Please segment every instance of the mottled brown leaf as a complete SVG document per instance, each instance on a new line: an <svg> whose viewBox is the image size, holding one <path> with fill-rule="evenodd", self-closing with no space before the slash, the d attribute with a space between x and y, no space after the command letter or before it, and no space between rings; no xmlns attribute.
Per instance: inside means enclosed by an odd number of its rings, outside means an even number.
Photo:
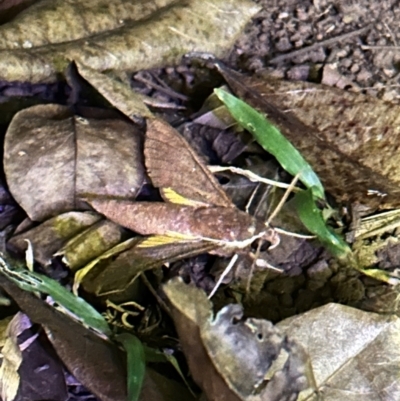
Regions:
<svg viewBox="0 0 400 401"><path fill-rule="evenodd" d="M226 48L230 47L247 22L261 8L249 0L214 0L207 2L192 0L169 1L169 0L148 1L115 0L111 1L101 0L76 0L67 2L63 0L45 0L23 12L13 21L0 28L0 66L0 79L11 81L51 82L57 79L57 73L62 73L70 60L79 61L97 70L132 71L176 63L185 53L193 51L207 51L221 56Z"/></svg>
<svg viewBox="0 0 400 401"><path fill-rule="evenodd" d="M374 401L380 399L389 401L400 399L400 368L398 362L400 357L399 338L400 321L397 316L367 312L346 306L331 303L298 316L294 316L277 324L280 329L287 333L296 341L303 345L309 355L318 393L304 399L312 401L323 400L335 401L352 400Z"/></svg>
<svg viewBox="0 0 400 401"><path fill-rule="evenodd" d="M194 379L203 390L210 401L217 400L287 401L297 399L297 394L308 387L307 371L308 365L307 357L301 346L290 340L269 322L261 319L243 318L243 311L241 305L228 305L213 316L212 305L202 290L184 284L177 279L164 285L164 290L172 307L172 314L182 346Z"/></svg>
<svg viewBox="0 0 400 401"><path fill-rule="evenodd" d="M144 172L142 160L140 134L135 126L119 119L101 119L85 118L73 115L67 107L55 105L39 105L23 110L16 114L9 127L5 137L4 165L8 186L13 196L32 220L40 221L60 213L69 211L84 206L79 204L78 197L87 194L106 195L133 198L142 185Z"/></svg>
<svg viewBox="0 0 400 401"><path fill-rule="evenodd" d="M86 80L106 99L116 108L134 121L136 117L144 118L153 117L153 115L144 103L143 100L143 96L133 91L130 86L119 81L115 78L99 72L81 63L75 62L80 75Z"/></svg>
<svg viewBox="0 0 400 401"><path fill-rule="evenodd" d="M301 153L317 173L328 191L342 201L354 201L373 207L393 207L400 204L400 168L397 162L400 131L398 107L361 94L345 92L340 89L306 83L281 81L267 76L259 77L247 77L226 68L222 64L218 64L219 69L233 90L237 94L254 107L266 114L269 120L274 123Z"/></svg>

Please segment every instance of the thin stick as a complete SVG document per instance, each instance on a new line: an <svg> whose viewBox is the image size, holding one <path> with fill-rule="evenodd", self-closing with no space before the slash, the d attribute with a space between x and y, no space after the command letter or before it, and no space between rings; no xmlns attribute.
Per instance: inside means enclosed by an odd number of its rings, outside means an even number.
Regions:
<svg viewBox="0 0 400 401"><path fill-rule="evenodd" d="M232 269L238 258L238 254L235 254L231 259L228 265L223 272L218 280L210 294L208 295L208 299L211 299L216 292L226 276Z"/></svg>
<svg viewBox="0 0 400 401"><path fill-rule="evenodd" d="M301 174L301 172L300 172L296 174L289 186L286 190L283 196L279 202L275 209L270 216L267 221L268 226L269 225L273 219L280 211L290 194L294 189L297 182Z"/></svg>

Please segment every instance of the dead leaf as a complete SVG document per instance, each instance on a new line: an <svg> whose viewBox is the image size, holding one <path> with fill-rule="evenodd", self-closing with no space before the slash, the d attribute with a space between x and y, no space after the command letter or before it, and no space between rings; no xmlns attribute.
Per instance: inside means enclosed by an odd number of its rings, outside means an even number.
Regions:
<svg viewBox="0 0 400 401"><path fill-rule="evenodd" d="M58 214L84 207L76 198L89 194L134 198L144 179L144 171L140 146L141 141L140 134L134 126L124 121L116 119L88 119L73 115L67 107L55 105L40 105L23 110L15 115L6 133L4 155L4 167L9 188L13 196L32 220L40 221Z"/></svg>
<svg viewBox="0 0 400 401"><path fill-rule="evenodd" d="M181 343L194 379L203 390L209 400L228 400L277 401L294 400L300 392L308 387L307 371L308 367L307 357L301 346L285 336L268 321L259 319L243 319L243 311L241 305L227 305L213 318L211 303L202 290L184 284L179 280L173 280L164 285L164 290L172 306L172 314Z"/></svg>
<svg viewBox="0 0 400 401"><path fill-rule="evenodd" d="M136 122L135 117L144 118L154 117L153 115L144 103L143 96L133 91L131 87L116 79L105 74L99 72L90 67L76 61L76 64L79 74L87 81L111 104L135 122Z"/></svg>
<svg viewBox="0 0 400 401"><path fill-rule="evenodd" d="M18 305L29 317L32 321L43 326L56 352L65 365L81 383L96 395L103 401L126 401L126 373L122 351L114 344L101 338L91 331L55 309L37 297L32 293L21 290L14 284L7 280L4 276L0 276L0 285L15 301Z"/></svg>
<svg viewBox="0 0 400 401"><path fill-rule="evenodd" d="M105 252L122 241L124 238L123 233L123 229L119 226L107 220L102 220L87 229L67 242L64 246L55 253L54 256L62 256L62 261L73 271L80 269L92 260Z"/></svg>
<svg viewBox="0 0 400 401"><path fill-rule="evenodd" d="M78 0L67 2L60 0L40 2L21 13L11 22L0 27L0 71L0 79L10 81L50 82L57 80L57 73L62 73L71 60L79 61L97 70L134 71L176 63L186 53L193 51L206 51L221 56L225 50L230 47L249 19L260 10L259 6L248 0L215 0L208 2L192 0L147 2L124 0L103 1L93 0Z"/></svg>
<svg viewBox="0 0 400 401"><path fill-rule="evenodd" d="M8 329L8 337L5 345L2 350L2 354L4 358L0 371L0 383L2 400L7 401L23 401L28 399L34 401L39 401L45 399L50 399L56 401L64 401L68 397L62 364L52 350L45 336L37 332L37 329L32 329L32 324L27 316L19 312L14 317L10 323Z"/></svg>
<svg viewBox="0 0 400 401"><path fill-rule="evenodd" d="M27 239L32 245L35 260L45 266L49 265L54 254L61 249L68 240L76 236L88 228L96 224L101 218L97 213L87 212L69 212L52 218L37 226L28 230L20 232L9 240L7 244L14 251L22 253L27 249Z"/></svg>
<svg viewBox="0 0 400 401"><path fill-rule="evenodd" d="M366 312L346 306L332 303L280 322L276 325L283 331L290 334L293 339L302 345L310 357L312 369L319 395L311 394L303 400L338 401L357 401L396 400L400 399L400 368L398 362L400 358L399 336L400 324L399 318L393 315L385 315Z"/></svg>
<svg viewBox="0 0 400 401"><path fill-rule="evenodd" d="M266 75L247 77L227 68L217 61L216 65L235 93L251 105L266 114L269 120L278 127L281 131L301 153L317 173L328 191L340 200L357 202L372 207L390 208L400 204L400 165L397 161L398 153L396 144L400 141L399 114L395 106L361 94L348 92L335 88L301 82L281 81Z"/></svg>

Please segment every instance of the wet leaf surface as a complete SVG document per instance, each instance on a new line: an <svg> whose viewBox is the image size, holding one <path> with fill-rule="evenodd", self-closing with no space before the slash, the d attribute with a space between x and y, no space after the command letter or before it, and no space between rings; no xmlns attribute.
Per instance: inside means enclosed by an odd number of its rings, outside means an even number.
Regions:
<svg viewBox="0 0 400 401"><path fill-rule="evenodd" d="M207 51L221 56L226 48L232 45L238 34L252 16L259 10L258 6L247 0L234 1L214 0L211 4L197 1L176 1L160 0L153 2L122 0L110 2L93 0L88 1L76 0L71 2L59 1L41 1L26 10L9 23L0 27L0 79L10 81L49 82L56 80L57 74L62 73L71 60L79 61L97 70L132 71L176 63L185 53L193 51Z"/></svg>

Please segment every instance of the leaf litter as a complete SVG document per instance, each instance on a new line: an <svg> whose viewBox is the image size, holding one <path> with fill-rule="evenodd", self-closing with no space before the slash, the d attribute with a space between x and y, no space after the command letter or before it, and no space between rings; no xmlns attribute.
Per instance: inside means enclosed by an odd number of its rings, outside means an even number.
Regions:
<svg viewBox="0 0 400 401"><path fill-rule="evenodd" d="M228 386L229 388L229 383L228 376L224 374L223 375L223 382L222 384L226 386L228 382ZM359 330L361 331L359 332L364 332L369 330L367 328L363 328ZM343 318L339 316L338 319L339 321ZM346 339L345 345L349 344L348 343ZM356 318L359 320L362 318L358 317ZM190 302L186 302L186 304L190 304ZM182 340L184 338L183 334L182 336ZM383 386L386 386L387 382L386 384L383 384ZM306 323L307 326L307 324L309 325L311 323ZM324 313L325 317L327 314L325 313ZM330 315L330 313L328 313L329 317ZM309 339L310 337L308 336L307 338ZM327 347L325 346L323 349L324 349ZM346 391L347 389L343 390ZM27 308L27 306L24 307ZM240 318L241 317L237 318L240 319ZM368 326L369 325L365 326L368 327ZM288 377L290 377L289 375ZM225 385L224 383L225 381ZM375 393L374 395L376 395ZM332 399L334 399L333 397ZM299 318L300 320L300 317ZM239 326L240 328L240 325ZM330 347L330 344L329 345ZM322 353L323 355L323 352ZM357 390L358 392L358 389Z"/></svg>

